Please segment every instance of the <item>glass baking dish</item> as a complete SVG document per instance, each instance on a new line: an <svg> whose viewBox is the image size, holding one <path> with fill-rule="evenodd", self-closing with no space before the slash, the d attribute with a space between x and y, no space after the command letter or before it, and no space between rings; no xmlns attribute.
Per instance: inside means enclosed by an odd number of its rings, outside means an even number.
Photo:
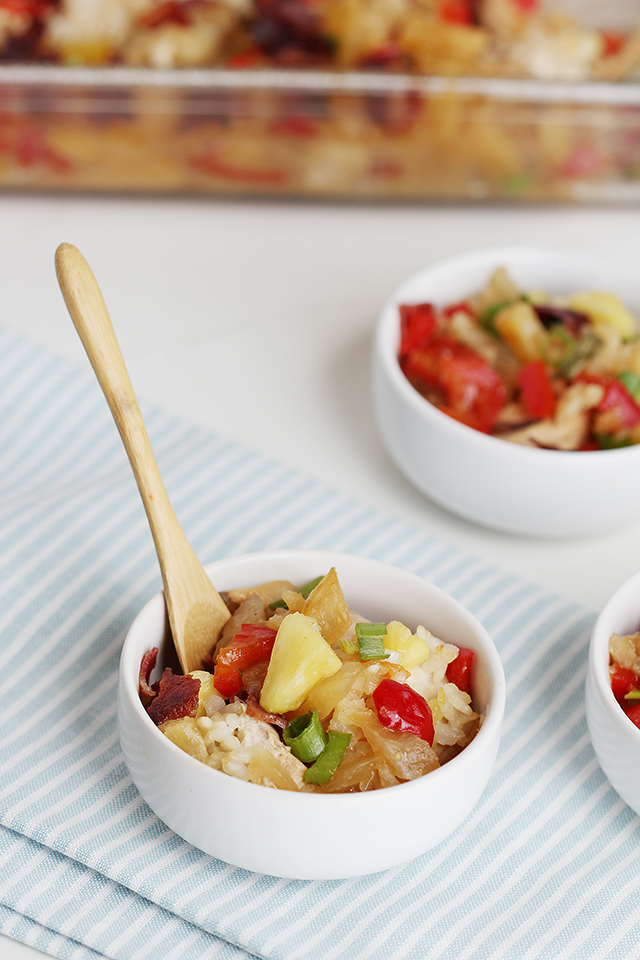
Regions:
<svg viewBox="0 0 640 960"><path fill-rule="evenodd" d="M498 78L449 78L367 72L204 69L192 70L7 64L0 66L0 185L3 189L230 195L379 200L576 201L634 202L640 198L640 82L552 82Z"/></svg>

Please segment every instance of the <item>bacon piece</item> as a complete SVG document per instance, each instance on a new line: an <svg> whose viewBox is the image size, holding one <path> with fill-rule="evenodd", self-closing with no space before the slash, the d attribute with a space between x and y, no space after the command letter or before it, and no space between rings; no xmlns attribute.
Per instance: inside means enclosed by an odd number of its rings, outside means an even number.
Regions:
<svg viewBox="0 0 640 960"><path fill-rule="evenodd" d="M160 680L157 695L153 700L148 708L148 713L153 722L159 725L165 721L179 719L185 717L195 717L199 703L200 680L191 676L174 675L172 669L167 667Z"/></svg>
<svg viewBox="0 0 640 960"><path fill-rule="evenodd" d="M247 715L272 725L280 727L284 729L288 723L284 716L268 712L263 709L255 696L250 694L246 702L246 709Z"/></svg>
<svg viewBox="0 0 640 960"><path fill-rule="evenodd" d="M155 666L158 653L158 647L155 647L145 653L141 662L139 676L139 696L145 705L156 696L156 691L149 685L150 675Z"/></svg>

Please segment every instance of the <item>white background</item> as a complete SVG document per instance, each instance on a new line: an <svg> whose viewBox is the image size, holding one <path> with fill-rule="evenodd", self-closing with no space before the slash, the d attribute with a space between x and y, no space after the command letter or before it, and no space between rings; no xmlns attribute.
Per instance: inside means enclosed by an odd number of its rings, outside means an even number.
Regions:
<svg viewBox="0 0 640 960"><path fill-rule="evenodd" d="M72 242L84 253L100 283L138 396L211 430L237 438L299 470L594 611L602 605L617 586L640 568L640 524L595 540L558 541L526 539L486 530L450 515L413 490L390 463L378 439L369 404L369 366L373 326L382 303L399 283L435 259L486 246L545 245L598 255L636 270L640 286L640 210L619 207L421 206L349 205L199 200L0 196L0 258L1 322L86 370L89 365L65 308L54 276L54 253L59 242ZM39 954L8 939L0 938L1 960L23 960Z"/></svg>

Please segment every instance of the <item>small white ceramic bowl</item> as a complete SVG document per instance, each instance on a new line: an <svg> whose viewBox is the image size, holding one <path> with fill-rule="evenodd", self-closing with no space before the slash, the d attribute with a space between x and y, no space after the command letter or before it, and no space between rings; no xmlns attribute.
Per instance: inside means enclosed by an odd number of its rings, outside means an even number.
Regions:
<svg viewBox="0 0 640 960"><path fill-rule="evenodd" d="M247 783L210 768L187 755L164 736L148 717L137 694L140 659L151 647L160 646L159 669L171 648L162 593L153 598L136 618L125 639L121 657L118 693L119 734L127 766L142 796L165 823L193 845L229 863L256 872L297 879L343 878L380 871L414 858L449 836L470 813L485 788L498 750L505 703L504 671L493 643L481 624L455 600L419 577L376 561L346 555L309 551L288 551L241 556L212 564L206 569L219 591L283 578L302 584L335 566L348 603L373 621L401 619L414 629L421 622L441 639L475 649L473 704L485 718L478 734L459 756L440 768L415 781L363 794L324 795L300 794Z"/></svg>
<svg viewBox="0 0 640 960"><path fill-rule="evenodd" d="M483 288L495 268L503 265L523 289L542 288L555 295L598 289L619 295L631 310L640 317L640 284L637 277L596 259L557 250L505 248L476 252L435 263L402 285L387 302L378 321L373 358L373 403L380 434L390 456L409 481L430 498L451 511L480 524L518 534L558 538L602 534L616 530L640 518L640 445L607 451L552 451L521 446L484 434L454 420L423 398L409 383L398 365L399 326L398 305L402 303L433 302L440 307L460 300Z"/></svg>
<svg viewBox="0 0 640 960"><path fill-rule="evenodd" d="M640 814L640 731L626 716L612 693L609 676L609 639L613 634L624 635L636 633L640 628L640 572L632 577L614 593L601 612L593 629L590 646L586 688L586 707L588 728L595 751L603 771L616 791L635 812Z"/></svg>

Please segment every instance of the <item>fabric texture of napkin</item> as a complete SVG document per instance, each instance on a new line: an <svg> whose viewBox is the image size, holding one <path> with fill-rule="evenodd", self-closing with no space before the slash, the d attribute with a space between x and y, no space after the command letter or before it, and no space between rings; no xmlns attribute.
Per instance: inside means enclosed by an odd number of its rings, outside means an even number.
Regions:
<svg viewBox="0 0 640 960"><path fill-rule="evenodd" d="M331 882L289 881L245 872L211 858L173 834L141 800L122 760L116 728L115 696L119 653L126 629L143 604L161 587L157 561L141 502L115 427L96 381L10 332L0 331L0 931L56 957L78 960L154 960L267 958L271 960L426 960L637 958L640 924L638 896L640 820L618 797L601 772L588 738L584 710L585 665L592 614L240 446L145 407L143 412L170 499L197 554L205 561L255 550L294 547L332 549L378 558L418 573L455 596L483 622L498 646L507 676L507 712L499 757L481 801L456 834L410 864L372 876Z"/></svg>

